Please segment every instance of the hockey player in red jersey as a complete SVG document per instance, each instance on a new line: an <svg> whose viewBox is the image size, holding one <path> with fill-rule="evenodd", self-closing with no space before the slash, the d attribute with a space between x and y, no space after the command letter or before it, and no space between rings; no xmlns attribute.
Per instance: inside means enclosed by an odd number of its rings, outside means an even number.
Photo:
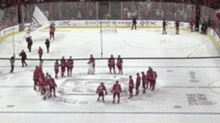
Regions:
<svg viewBox="0 0 220 123"><path fill-rule="evenodd" d="M40 61L42 61L42 59L43 51L41 47L40 46L38 52Z"/></svg>
<svg viewBox="0 0 220 123"><path fill-rule="evenodd" d="M99 96L97 100L98 102L101 96L102 98L103 103L105 101L104 98L104 90L106 95L107 95L107 93L106 89L104 85L104 83L101 83L98 87L96 93L98 93L98 97Z"/></svg>
<svg viewBox="0 0 220 123"><path fill-rule="evenodd" d="M54 65L55 76L56 80L58 78L59 68L59 64L57 59Z"/></svg>
<svg viewBox="0 0 220 123"><path fill-rule="evenodd" d="M67 68L68 76L72 76L73 62L71 55L67 62Z"/></svg>
<svg viewBox="0 0 220 123"><path fill-rule="evenodd" d="M148 76L150 83L151 91L154 91L156 82L157 75L155 71L153 71L153 70L150 66L149 68L148 72L149 71L147 76Z"/></svg>
<svg viewBox="0 0 220 123"><path fill-rule="evenodd" d="M122 66L123 62L122 57L121 59L120 55L118 55L117 64L117 65L119 72L118 74L123 74Z"/></svg>
<svg viewBox="0 0 220 123"><path fill-rule="evenodd" d="M50 40L52 36L55 41L54 35L55 29L55 25L53 24L51 24L50 29Z"/></svg>
<svg viewBox="0 0 220 123"><path fill-rule="evenodd" d="M41 94L45 94L46 91L44 87L45 85L45 77L43 73L38 74L40 75L39 78L39 86L41 93Z"/></svg>
<svg viewBox="0 0 220 123"><path fill-rule="evenodd" d="M132 77L133 76L129 76L129 80L130 78L129 83L129 98L133 97L133 93L134 83Z"/></svg>
<svg viewBox="0 0 220 123"><path fill-rule="evenodd" d="M191 19L190 24L191 32L193 32L193 27L195 23L193 19Z"/></svg>
<svg viewBox="0 0 220 123"><path fill-rule="evenodd" d="M92 64L92 68L93 68L92 72L93 76L95 72L95 60L93 56L94 55L90 55L90 59L88 63L88 64Z"/></svg>
<svg viewBox="0 0 220 123"><path fill-rule="evenodd" d="M51 93L53 92L54 97L56 97L55 90L56 92L55 87L57 87L57 86L54 79L50 76L52 75L49 75L48 83L49 83L50 94L49 98L50 97L53 95Z"/></svg>
<svg viewBox="0 0 220 123"><path fill-rule="evenodd" d="M118 104L120 101L120 93L122 92L121 88L121 84L120 86L119 81L116 81L116 84L114 84L112 89L111 92L113 92L113 103L115 103L115 97L118 96Z"/></svg>
<svg viewBox="0 0 220 123"><path fill-rule="evenodd" d="M34 79L34 90L36 90L36 86L39 86L39 81L38 83L39 79L38 81L39 77L39 74L38 67L37 65L34 72L33 81Z"/></svg>
<svg viewBox="0 0 220 123"><path fill-rule="evenodd" d="M108 65L110 72L111 75L111 70L113 67L114 73L115 74L116 74L115 69L115 60L112 54L111 57L108 61Z"/></svg>
<svg viewBox="0 0 220 123"><path fill-rule="evenodd" d="M146 92L146 88L145 85L146 83L148 87L147 78L147 77L143 71L142 73L142 80L143 94L147 93Z"/></svg>
<svg viewBox="0 0 220 123"><path fill-rule="evenodd" d="M43 74L42 65L41 63L38 68L39 74Z"/></svg>
<svg viewBox="0 0 220 123"><path fill-rule="evenodd" d="M61 77L64 77L65 70L66 64L65 58L63 57L62 56L61 65Z"/></svg>
<svg viewBox="0 0 220 123"><path fill-rule="evenodd" d="M137 73L136 84L136 95L135 95L136 97L139 93L139 88L141 80L141 76L140 78L139 73Z"/></svg>

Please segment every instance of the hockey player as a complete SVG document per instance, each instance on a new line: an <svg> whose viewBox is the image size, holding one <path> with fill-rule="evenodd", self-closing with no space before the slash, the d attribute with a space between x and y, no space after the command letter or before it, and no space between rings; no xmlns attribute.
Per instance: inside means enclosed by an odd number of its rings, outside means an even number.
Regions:
<svg viewBox="0 0 220 123"><path fill-rule="evenodd" d="M132 29L130 30L133 30L134 25L135 27L135 31L137 29L137 25L136 27L137 21L136 22L137 18L133 16L132 25Z"/></svg>
<svg viewBox="0 0 220 123"><path fill-rule="evenodd" d="M25 61L27 57L26 53L24 51L23 49L22 52L18 55L21 56L22 67L24 67L24 63L26 67L27 65L27 63Z"/></svg>
<svg viewBox="0 0 220 123"><path fill-rule="evenodd" d="M50 29L50 38L51 40L51 36L55 41L54 35L55 29L55 25L53 24L51 24Z"/></svg>
<svg viewBox="0 0 220 123"><path fill-rule="evenodd" d="M46 98L49 98L50 94L49 81L49 74L47 73L45 78L43 82L44 95L43 99L46 100Z"/></svg>
<svg viewBox="0 0 220 123"><path fill-rule="evenodd" d="M146 83L148 88L147 77L144 73L143 71L142 73L142 82L143 92L141 93L145 94L146 93L146 89L145 85Z"/></svg>
<svg viewBox="0 0 220 123"><path fill-rule="evenodd" d="M39 56L39 60L42 61L42 59L43 51L41 47L40 46L38 52Z"/></svg>
<svg viewBox="0 0 220 123"><path fill-rule="evenodd" d="M206 36L207 32L207 23L205 22L203 22L201 29L201 34L205 34Z"/></svg>
<svg viewBox="0 0 220 123"><path fill-rule="evenodd" d="M11 68L10 73L13 73L14 71L14 65L15 59L13 55L10 60Z"/></svg>
<svg viewBox="0 0 220 123"><path fill-rule="evenodd" d="M36 67L33 75L34 85L34 90L36 90L36 86L39 86L39 70L37 65Z"/></svg>
<svg viewBox="0 0 220 123"><path fill-rule="evenodd" d="M103 82L98 86L96 93L98 93L98 97L97 101L101 101L99 100L101 96L102 98L103 103L105 101L104 98L104 90L106 95L107 95L107 92Z"/></svg>
<svg viewBox="0 0 220 123"><path fill-rule="evenodd" d="M175 24L176 30L176 34L179 34L179 20L176 20Z"/></svg>
<svg viewBox="0 0 220 123"><path fill-rule="evenodd" d="M153 70L150 66L149 68L148 75L147 75L149 79L150 83L151 91L154 91L156 82L157 75L155 71L153 71Z"/></svg>
<svg viewBox="0 0 220 123"><path fill-rule="evenodd" d="M54 79L50 76L52 75L49 75L49 81L48 79L49 84L50 94L49 98L50 97L53 95L51 94L53 91L54 97L56 97L56 93L55 95L56 90L55 89L57 86Z"/></svg>
<svg viewBox="0 0 220 123"><path fill-rule="evenodd" d="M29 52L31 52L31 48L33 44L33 42L31 38L31 36L26 38L27 43L27 47L29 50Z"/></svg>
<svg viewBox="0 0 220 123"><path fill-rule="evenodd" d="M122 92L121 88L121 84L120 86L118 79L116 82L116 84L114 84L112 89L111 92L113 92L113 103L115 103L115 97L118 96L118 104L120 101L120 93Z"/></svg>
<svg viewBox="0 0 220 123"><path fill-rule="evenodd" d="M134 83L132 77L133 76L129 76L129 80L130 78L129 83L129 98L133 97L133 93Z"/></svg>
<svg viewBox="0 0 220 123"><path fill-rule="evenodd" d="M38 68L39 74L43 74L42 65L41 63Z"/></svg>
<svg viewBox="0 0 220 123"><path fill-rule="evenodd" d="M121 59L120 55L118 55L117 64L117 65L119 72L118 74L123 74L122 66L123 62L122 57Z"/></svg>
<svg viewBox="0 0 220 123"><path fill-rule="evenodd" d="M193 32L193 27L195 23L193 19L191 19L190 24L191 32Z"/></svg>
<svg viewBox="0 0 220 123"><path fill-rule="evenodd" d="M64 76L66 64L66 61L64 57L62 57L61 64L61 75L62 79Z"/></svg>
<svg viewBox="0 0 220 123"><path fill-rule="evenodd" d="M88 64L92 64L92 68L93 68L92 72L93 76L95 72L95 60L93 56L94 55L90 55L90 59L88 63Z"/></svg>
<svg viewBox="0 0 220 123"><path fill-rule="evenodd" d="M162 23L163 27L162 35L163 33L164 35L164 31L166 35L167 34L166 30L167 22L169 21L165 21L165 18L164 18Z"/></svg>
<svg viewBox="0 0 220 123"><path fill-rule="evenodd" d="M139 93L139 89L141 78L139 75L139 73L137 73L136 84L136 95L135 95L136 97Z"/></svg>
<svg viewBox="0 0 220 123"><path fill-rule="evenodd" d="M39 73L39 87L42 95L46 93L45 84L46 86L45 77L43 73Z"/></svg>
<svg viewBox="0 0 220 123"><path fill-rule="evenodd" d="M110 72L111 75L111 70L113 67L114 73L115 74L116 74L115 69L115 60L112 54L111 57L108 61L108 65Z"/></svg>
<svg viewBox="0 0 220 123"><path fill-rule="evenodd" d="M73 62L71 55L67 62L67 68L68 76L72 76Z"/></svg>
<svg viewBox="0 0 220 123"><path fill-rule="evenodd" d="M47 53L49 53L50 42L49 39L46 39L45 44L47 49Z"/></svg>
<svg viewBox="0 0 220 123"><path fill-rule="evenodd" d="M58 78L59 66L58 60L57 59L54 65L55 75L56 80Z"/></svg>

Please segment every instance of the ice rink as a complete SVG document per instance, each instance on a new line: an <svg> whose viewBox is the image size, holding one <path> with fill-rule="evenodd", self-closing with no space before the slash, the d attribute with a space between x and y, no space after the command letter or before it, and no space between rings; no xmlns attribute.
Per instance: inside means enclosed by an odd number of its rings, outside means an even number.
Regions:
<svg viewBox="0 0 220 123"><path fill-rule="evenodd" d="M57 92L57 98L52 97L48 100L44 101L39 92L33 90L33 73L35 66L40 64L38 60L27 60L28 67L22 68L20 59L15 61L15 73L9 74L10 68L10 64L9 60L0 60L0 118L2 123L12 122L21 123L30 123L34 122L39 123L46 122L63 123L67 122L78 123L176 123L218 123L220 120L220 108L219 104L220 96L220 65L219 58L200 59L124 59L123 67L124 75L110 75L106 59L96 60L96 71L95 75L88 75L88 60L74 60L73 77L60 78L56 80L60 93ZM61 29L57 28L55 34L55 40L51 41L50 53L46 53L45 39L49 36L48 30L43 30L39 32L32 32L33 43L32 52L28 52L26 41L23 38L26 33L20 33L14 36L16 57L19 58L18 54L24 49L27 54L27 59L38 59L38 50L39 46L43 48L43 59L45 59L43 66L43 73L49 72L54 78L54 60L48 59L60 59L63 55L67 60L71 55L73 58L89 58L91 53L96 58L101 58L101 38L103 47L103 57L108 59L112 53L116 59L119 54L122 58L141 57L180 57L184 58L220 56L211 40L208 36L198 34L185 31L180 31L180 35L176 35L174 30L167 29L168 35L161 35L161 29L140 29L136 30L122 29L118 29L116 33L103 33L101 37L98 29ZM146 94L141 94L133 99L127 99L128 78L130 74L136 82L136 73L148 70L149 65L158 75L155 92L148 90ZM0 44L0 58L10 58L13 54L13 35ZM122 86L123 92L121 95L121 100L120 104L112 104L112 95L109 91L117 79ZM109 94L105 96L106 103L97 102L97 95L95 92L100 82L104 82Z"/></svg>

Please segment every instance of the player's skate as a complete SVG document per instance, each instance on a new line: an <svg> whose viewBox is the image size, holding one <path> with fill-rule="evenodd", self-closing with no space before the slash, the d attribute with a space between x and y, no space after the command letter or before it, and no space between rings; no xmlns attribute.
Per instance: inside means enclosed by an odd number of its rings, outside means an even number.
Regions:
<svg viewBox="0 0 220 123"><path fill-rule="evenodd" d="M103 102L106 102L104 101L106 100L102 99Z"/></svg>
<svg viewBox="0 0 220 123"><path fill-rule="evenodd" d="M118 100L118 103L120 103L120 100Z"/></svg>
<svg viewBox="0 0 220 123"><path fill-rule="evenodd" d="M114 99L112 103L115 103L115 101Z"/></svg>

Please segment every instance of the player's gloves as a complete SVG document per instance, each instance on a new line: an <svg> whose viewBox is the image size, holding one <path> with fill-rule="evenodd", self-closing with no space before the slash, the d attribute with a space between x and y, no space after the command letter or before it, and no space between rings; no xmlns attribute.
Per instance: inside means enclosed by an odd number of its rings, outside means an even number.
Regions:
<svg viewBox="0 0 220 123"><path fill-rule="evenodd" d="M56 87L57 87L57 84L53 85Z"/></svg>
<svg viewBox="0 0 220 123"><path fill-rule="evenodd" d="M111 93L113 93L113 90L111 90Z"/></svg>
<svg viewBox="0 0 220 123"><path fill-rule="evenodd" d="M107 95L107 91L105 94Z"/></svg>

